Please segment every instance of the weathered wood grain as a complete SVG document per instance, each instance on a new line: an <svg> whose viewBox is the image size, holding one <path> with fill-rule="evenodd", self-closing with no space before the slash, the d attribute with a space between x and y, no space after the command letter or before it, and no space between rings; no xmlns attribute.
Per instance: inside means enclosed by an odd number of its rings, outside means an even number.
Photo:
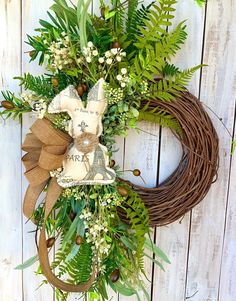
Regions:
<svg viewBox="0 0 236 301"><path fill-rule="evenodd" d="M22 7L23 16L22 21L22 40L26 41L27 37L25 36L28 34L38 34L34 32L34 28L39 27L39 18L46 18L46 12L52 3L52 0L46 0L40 1L40 3L36 0L23 0ZM34 272L37 270L38 262L31 267L23 271L23 277L24 301L30 301L34 298L35 301L41 301L50 300L50 301L54 299L54 294L52 288L48 285L44 285L38 289L37 289L41 283L45 279L44 277L36 276ZM24 224L23 231L23 249L24 253L23 255L24 261L31 257L37 254L35 243L35 234L28 232L35 230L35 226L30 222ZM29 72L35 75L42 74L44 71L41 65L39 67L36 61L29 64L29 60L30 58L27 51L31 50L29 45L25 44L22 44L23 50L23 55L22 59L23 63L23 73ZM23 119L22 140L28 132L30 126L33 122L35 118L30 118L26 114ZM23 197L26 188L28 184L27 180L23 177L22 185ZM24 223L27 220L24 217Z"/></svg>
<svg viewBox="0 0 236 301"><path fill-rule="evenodd" d="M234 155L231 162L230 177L229 193L228 198L228 204L226 210L226 214L225 235L224 237L223 248L221 266L220 279L219 277L220 283L218 298L218 301L230 300L234 300L236 295L236 281L235 277L236 267L236 204L235 200L236 192L236 161ZM236 133L235 131L234 139L236 140Z"/></svg>
<svg viewBox="0 0 236 301"><path fill-rule="evenodd" d="M229 181L231 138L217 119L212 116L220 138L220 164L219 177L217 183L213 185L211 191L203 202L193 210L190 241L187 288L186 297L194 295L191 300L212 301L218 300L220 273L222 253L222 247L225 225L225 214L227 203L227 197ZM201 84L201 100L215 111L222 119L231 132L233 127L236 89L235 84L236 61L235 60L235 35L236 17L235 13L236 5L236 1L208 0L204 55L203 61L210 66L204 69ZM235 284L235 280L229 274L227 282L231 282ZM235 295L232 299L222 295L223 300L231 301L235 299ZM231 257L236 252L232 250Z"/></svg>
<svg viewBox="0 0 236 301"><path fill-rule="evenodd" d="M164 301L181 300L185 300L185 287L189 237L190 217L188 213L182 220L165 227L158 228L156 238L157 243L168 255L172 264L167 266L165 273L156 267L154 274L153 300ZM191 1L185 0L179 2L176 7L177 11L176 18L174 25L183 20L186 20L188 36L187 42L176 57L175 62L180 68L185 69L197 65L201 63L201 52L203 39L204 17L204 9L198 9ZM181 158L182 150L179 142L173 135L170 130L163 128L162 133L160 157L160 169L159 180L161 184L176 168ZM198 96L199 90L200 72L198 72L191 81L189 88L192 93Z"/></svg>
<svg viewBox="0 0 236 301"><path fill-rule="evenodd" d="M13 269L22 262L22 225L21 200L21 127L18 121L9 121L5 122L0 118L0 149L1 155L0 174L1 192L0 227L1 231L0 240L0 300L6 301L11 300L18 301L22 301L22 272ZM0 90L10 90L18 94L20 90L16 82L12 80L13 75L21 73L21 15L20 11L21 3L17 0L8 1L2 0L0 3L0 18L1 22L0 29L1 36L0 51L0 64L1 68L0 81ZM14 290L12 288L14 283Z"/></svg>

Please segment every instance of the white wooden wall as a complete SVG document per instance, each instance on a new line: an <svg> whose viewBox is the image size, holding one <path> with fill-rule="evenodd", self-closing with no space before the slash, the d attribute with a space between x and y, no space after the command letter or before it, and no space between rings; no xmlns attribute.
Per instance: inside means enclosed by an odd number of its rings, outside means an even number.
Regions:
<svg viewBox="0 0 236 301"><path fill-rule="evenodd" d="M154 301L236 301L236 158L230 156L232 138L228 134L213 114L209 111L220 137L220 164L219 179L203 202L181 220L169 226L156 229L154 235L158 244L169 256L172 263L164 273L147 262L146 267L149 277L154 282L146 284ZM177 7L177 22L187 18L189 38L185 47L176 60L181 67L193 66L202 62L210 66L194 76L189 89L222 118L232 135L235 135L236 66L235 52L236 46L236 0L209 0L206 9L198 9L192 0L179 0ZM53 301L55 297L50 286L45 286L36 291L41 279L35 276L33 272L36 266L22 272L13 269L16 265L36 254L33 234L28 233L32 228L21 214L22 199L27 183L22 176L21 155L21 143L32 121L26 116L22 126L15 122L0 123L0 152L1 156L0 171L0 301ZM28 64L28 56L24 52L30 49L23 43L26 38L26 33L32 33L40 17L46 17L46 10L53 0L0 0L0 89L9 89L16 92L20 92L17 82L12 80L13 76L26 72L40 73L41 69L34 64ZM177 166L181 153L180 147L169 131L147 123L142 123L139 127L153 135L131 131L127 140L119 139L118 143L120 151L116 158L125 169L140 168L149 187L164 180ZM113 295L113 301L135 301L135 299ZM94 0L93 11L98 9L98 0ZM70 300L76 300L74 295Z"/></svg>

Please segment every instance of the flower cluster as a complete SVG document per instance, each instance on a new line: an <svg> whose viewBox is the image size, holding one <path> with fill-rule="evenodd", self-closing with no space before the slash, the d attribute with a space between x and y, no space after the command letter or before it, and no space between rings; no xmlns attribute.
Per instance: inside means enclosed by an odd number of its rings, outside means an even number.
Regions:
<svg viewBox="0 0 236 301"><path fill-rule="evenodd" d="M84 191L83 190L82 191L80 186L73 186L75 187L71 187L63 189L63 191L62 196L66 198L74 197L75 200L78 201L82 200L86 195Z"/></svg>
<svg viewBox="0 0 236 301"><path fill-rule="evenodd" d="M105 52L104 57L99 57L98 61L99 61L100 64L107 63L105 64L111 65L113 63L117 62L121 62L123 57L127 56L126 55L126 52L122 51L122 49L116 48L112 48L112 49Z"/></svg>
<svg viewBox="0 0 236 301"><path fill-rule="evenodd" d="M121 87L124 88L126 87L126 85L129 81L129 77L127 75L127 70L126 68L122 68L121 70L121 74L118 74L116 78L119 82Z"/></svg>
<svg viewBox="0 0 236 301"><path fill-rule="evenodd" d="M105 87L105 95L107 99L109 105L111 105L117 103L123 99L124 95L123 90L120 88L112 88L112 86L108 84L105 84L104 89Z"/></svg>
<svg viewBox="0 0 236 301"><path fill-rule="evenodd" d="M120 206L124 198L120 196L121 195L117 193L119 192L114 192L112 193L106 193L102 196L99 196L100 205L103 206L109 206L107 205L114 206Z"/></svg>
<svg viewBox="0 0 236 301"><path fill-rule="evenodd" d="M70 67L73 62L73 60L71 57L70 44L70 40L68 36L64 33L62 33L63 38L58 38L56 43L54 40L49 47L50 55L51 53L52 62L52 66L57 69L61 70Z"/></svg>
<svg viewBox="0 0 236 301"><path fill-rule="evenodd" d="M92 244L92 250L94 251L96 250L97 255L98 256L94 257L94 260L99 267L104 257L108 255L111 245L107 240L106 238L106 234L108 231L108 225L107 221L101 220L98 218L96 218L94 214L87 208L86 208L81 211L80 217L84 222L84 223L86 230L85 237L86 235L86 242Z"/></svg>
<svg viewBox="0 0 236 301"><path fill-rule="evenodd" d="M88 41L87 47L84 47L82 52L83 52L84 55L87 62L87 63L91 63L93 58L98 56L98 52L97 50L91 41L89 43Z"/></svg>

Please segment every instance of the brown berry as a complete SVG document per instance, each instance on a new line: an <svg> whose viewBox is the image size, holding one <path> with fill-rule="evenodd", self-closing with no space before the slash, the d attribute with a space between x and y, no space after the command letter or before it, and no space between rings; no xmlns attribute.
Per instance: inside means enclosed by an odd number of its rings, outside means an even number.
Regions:
<svg viewBox="0 0 236 301"><path fill-rule="evenodd" d="M87 92L88 88L88 87L84 82L82 85L84 93L85 92Z"/></svg>
<svg viewBox="0 0 236 301"><path fill-rule="evenodd" d="M78 85L76 89L79 96L83 96L84 92L83 86L79 85L79 87Z"/></svg>
<svg viewBox="0 0 236 301"><path fill-rule="evenodd" d="M138 169L134 169L133 171L133 175L138 177L139 176L141 175L141 171Z"/></svg>
<svg viewBox="0 0 236 301"><path fill-rule="evenodd" d="M125 188L121 186L118 186L117 189L118 193L122 196L124 197L128 196L128 190Z"/></svg>
<svg viewBox="0 0 236 301"><path fill-rule="evenodd" d="M117 282L119 280L120 276L120 270L119 269L115 269L110 275L110 279L112 282L113 283Z"/></svg>
<svg viewBox="0 0 236 301"><path fill-rule="evenodd" d="M54 244L56 239L54 238L56 237L53 237L49 238L46 242L47 248L51 248Z"/></svg>
<svg viewBox="0 0 236 301"><path fill-rule="evenodd" d="M69 216L72 222L74 220L76 216L75 212L73 212L71 211L69 215Z"/></svg>
<svg viewBox="0 0 236 301"><path fill-rule="evenodd" d="M102 18L105 18L105 7L101 7L100 9L100 13Z"/></svg>
<svg viewBox="0 0 236 301"><path fill-rule="evenodd" d="M83 239L80 235L76 237L76 243L77 245L81 245L83 243Z"/></svg>
<svg viewBox="0 0 236 301"><path fill-rule="evenodd" d="M56 77L52 77L51 82L54 87L57 87L59 83L57 78Z"/></svg>
<svg viewBox="0 0 236 301"><path fill-rule="evenodd" d="M121 48L121 46L119 42L117 41L116 41L112 43L112 48Z"/></svg>
<svg viewBox="0 0 236 301"><path fill-rule="evenodd" d="M9 101L3 100L5 101L1 101L1 107L2 107L8 110L13 109L15 107L13 103Z"/></svg>
<svg viewBox="0 0 236 301"><path fill-rule="evenodd" d="M115 166L116 163L115 160L111 160L110 162L110 166L111 168Z"/></svg>
<svg viewBox="0 0 236 301"><path fill-rule="evenodd" d="M35 55L36 51L35 50L31 50L30 52L29 50L29 55L31 58Z"/></svg>

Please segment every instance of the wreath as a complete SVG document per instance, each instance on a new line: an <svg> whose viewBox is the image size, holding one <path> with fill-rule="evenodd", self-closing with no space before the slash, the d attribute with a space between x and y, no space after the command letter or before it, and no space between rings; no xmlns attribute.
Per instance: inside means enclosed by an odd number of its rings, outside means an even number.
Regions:
<svg viewBox="0 0 236 301"><path fill-rule="evenodd" d="M124 1L116 0L106 6L101 0L100 16L89 14L90 1L79 0L77 5L70 4L63 0L55 0L48 15L49 21L41 20L36 36L28 36L28 44L33 48L29 52L32 61L36 60L47 69L43 76L26 75L17 78L24 91L19 97L9 91L2 92L3 96L1 116L6 119L11 117L21 119L25 112L37 117L25 139L22 148L26 153L22 159L26 169L25 175L29 182L24 201L23 211L26 217L35 223L38 254L16 268L23 269L39 260L40 266L38 273L44 274L47 282L55 286L57 300L66 300L70 292L80 292L90 300L108 300L107 285L116 292L128 296L135 295L140 301L139 290L143 290L147 300L151 300L142 279L145 275L144 260L146 256L163 270L163 263L169 263L167 256L150 239L150 226L165 225L178 219L203 199L217 175L218 163L218 137L210 119L200 102L186 90L186 86L195 72L200 69L203 64L183 71L170 62L187 38L185 22L181 22L172 30L165 30L173 24L176 0L164 0L140 7L137 0ZM126 136L129 128L137 128L137 122L142 120L157 123L172 130L181 142L183 149L182 159L176 170L166 181L156 188L144 188L122 179L122 171L112 158L116 136ZM57 239L59 245L53 262L49 263L49 254ZM38 206L37 201L44 191L46 196ZM135 168L133 175L141 178L141 171ZM146 249L154 253L155 257L147 255Z"/></svg>

